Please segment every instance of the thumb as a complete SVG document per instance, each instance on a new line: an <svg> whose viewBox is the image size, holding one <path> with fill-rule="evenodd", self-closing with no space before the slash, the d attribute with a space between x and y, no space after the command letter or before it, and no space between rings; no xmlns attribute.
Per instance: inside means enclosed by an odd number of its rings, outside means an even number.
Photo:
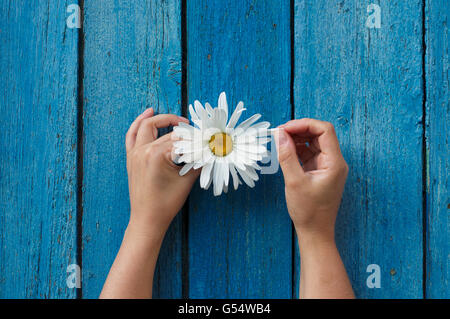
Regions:
<svg viewBox="0 0 450 319"><path fill-rule="evenodd" d="M291 136L282 128L278 128L275 132L275 141L278 154L278 158L285 180L285 184L291 184L295 182L302 178L304 173L303 169L300 164L297 154L295 144Z"/></svg>

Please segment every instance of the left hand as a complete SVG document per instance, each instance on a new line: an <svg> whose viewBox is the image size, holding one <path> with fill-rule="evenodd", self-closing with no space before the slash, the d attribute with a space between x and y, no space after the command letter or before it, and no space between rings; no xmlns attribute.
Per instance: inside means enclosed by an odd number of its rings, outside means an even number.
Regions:
<svg viewBox="0 0 450 319"><path fill-rule="evenodd" d="M158 138L158 129L171 125L176 126L180 122L189 122L186 118L171 114L162 114L153 116L154 112L151 107L138 117L132 124L126 136L127 164L131 210L130 223L133 229L137 228L145 232L149 230L158 232L163 235L173 219L182 207L196 179L199 175L200 170L192 170L183 176L179 176L180 167L173 163L171 154L175 137L170 133Z"/></svg>

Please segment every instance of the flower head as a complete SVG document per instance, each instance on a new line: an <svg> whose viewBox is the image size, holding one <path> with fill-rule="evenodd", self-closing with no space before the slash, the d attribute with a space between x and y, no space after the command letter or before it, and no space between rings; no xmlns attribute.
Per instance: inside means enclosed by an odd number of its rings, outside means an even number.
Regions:
<svg viewBox="0 0 450 319"><path fill-rule="evenodd" d="M265 145L270 141L269 134L269 122L257 122L262 115L256 114L237 125L242 112L246 110L242 101L238 103L228 121L228 106L225 93L223 91L219 97L217 108L212 108L209 103L205 103L205 108L200 102L196 100L193 107L189 104L189 111L194 127L182 122L173 130L180 139L174 143L174 152L179 155L177 163L186 163L180 171L180 175L184 175L192 168L197 169L202 168L200 179L200 186L204 189L208 189L212 183L215 196L221 195L222 191L227 192L231 174L234 189L236 190L241 183L239 175L248 186L253 187L259 178L256 171L261 169L257 163L269 154Z"/></svg>

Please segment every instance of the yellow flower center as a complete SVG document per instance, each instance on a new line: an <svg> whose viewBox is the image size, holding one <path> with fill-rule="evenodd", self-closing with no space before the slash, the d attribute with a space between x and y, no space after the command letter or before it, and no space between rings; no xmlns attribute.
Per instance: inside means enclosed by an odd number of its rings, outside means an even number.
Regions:
<svg viewBox="0 0 450 319"><path fill-rule="evenodd" d="M220 156L222 157L227 155L231 152L233 148L232 141L231 137L227 134L223 133L215 133L211 138L209 142L209 146L211 150L216 156Z"/></svg>

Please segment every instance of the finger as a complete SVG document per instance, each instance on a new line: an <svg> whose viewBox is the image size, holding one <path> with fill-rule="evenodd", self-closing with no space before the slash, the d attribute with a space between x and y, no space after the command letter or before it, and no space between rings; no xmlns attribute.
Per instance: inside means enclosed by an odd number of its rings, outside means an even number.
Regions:
<svg viewBox="0 0 450 319"><path fill-rule="evenodd" d="M167 134L162 137L157 139L152 145L158 145L158 148L161 148L163 154L164 160L168 162L170 166L174 168L178 173L182 169L184 165L177 165L174 161L174 156L177 156L173 152L173 146L174 140L168 135L173 135L172 134ZM192 179L193 182L199 175L202 169L192 169L181 177L188 179Z"/></svg>
<svg viewBox="0 0 450 319"><path fill-rule="evenodd" d="M282 126L287 133L295 135L306 137L317 137L317 146L321 152L334 158L341 157L341 153L338 140L333 126L331 123L313 119L305 118L304 119L294 120L288 122Z"/></svg>
<svg viewBox="0 0 450 319"><path fill-rule="evenodd" d="M304 174L303 168L301 167L294 142L292 138L284 129L281 128L275 131L275 142L278 154L278 159L283 173L286 186L295 184L296 183L303 178Z"/></svg>
<svg viewBox="0 0 450 319"><path fill-rule="evenodd" d="M156 146L161 144L164 148L166 144L170 146L170 150L171 156L170 155L171 160L173 163L177 164L177 159L181 156L179 155L174 153L174 147L173 143L176 141L180 140L180 139L174 132L170 132L156 139L156 140L151 144ZM170 142L170 144L166 143Z"/></svg>
<svg viewBox="0 0 450 319"><path fill-rule="evenodd" d="M162 128L167 127L170 125L176 126L181 122L190 123L186 118L172 114L160 114L144 120L143 120L137 133L136 142L135 146L138 146L150 143L157 139L157 132L158 128Z"/></svg>
<svg viewBox="0 0 450 319"><path fill-rule="evenodd" d="M136 118L130 126L130 127L126 134L126 151L128 152L134 147L136 139L136 136L140 125L142 121L146 118L152 117L154 115L154 111L153 108L148 108Z"/></svg>
<svg viewBox="0 0 450 319"><path fill-rule="evenodd" d="M168 142L172 142L171 144L173 147L173 142L180 140L180 139L174 132L170 132L170 133L165 134L154 141L153 144L157 145L161 145L166 143Z"/></svg>

